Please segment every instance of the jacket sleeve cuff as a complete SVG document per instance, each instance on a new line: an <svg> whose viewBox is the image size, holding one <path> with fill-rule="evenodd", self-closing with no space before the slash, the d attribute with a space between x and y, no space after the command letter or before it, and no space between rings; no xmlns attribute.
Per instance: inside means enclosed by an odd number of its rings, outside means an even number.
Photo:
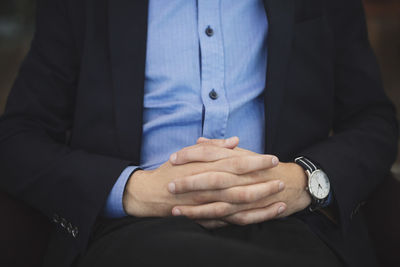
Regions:
<svg viewBox="0 0 400 267"><path fill-rule="evenodd" d="M129 178L133 172L140 168L136 166L127 166L123 171L117 180L109 194L103 211L103 216L109 218L119 218L123 217L127 215L123 207L123 201L122 203L125 187Z"/></svg>

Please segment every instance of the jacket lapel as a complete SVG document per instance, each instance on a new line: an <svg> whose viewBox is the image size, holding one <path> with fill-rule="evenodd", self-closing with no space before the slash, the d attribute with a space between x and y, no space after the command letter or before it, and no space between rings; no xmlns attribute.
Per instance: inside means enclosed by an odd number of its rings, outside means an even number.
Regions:
<svg viewBox="0 0 400 267"><path fill-rule="evenodd" d="M143 99L145 72L148 6L148 0L108 0L108 22L110 57L112 73L113 89L113 97L115 125L117 132L117 141L122 156L131 160L136 164L140 164L140 153L142 129Z"/></svg>
<svg viewBox="0 0 400 267"><path fill-rule="evenodd" d="M265 98L266 141L265 143L265 153L275 153L274 141L277 134L277 130L281 106L284 95L287 76L286 76L292 45L293 37L294 15L295 7L294 0L264 0L267 15L269 23L268 42L268 62Z"/></svg>

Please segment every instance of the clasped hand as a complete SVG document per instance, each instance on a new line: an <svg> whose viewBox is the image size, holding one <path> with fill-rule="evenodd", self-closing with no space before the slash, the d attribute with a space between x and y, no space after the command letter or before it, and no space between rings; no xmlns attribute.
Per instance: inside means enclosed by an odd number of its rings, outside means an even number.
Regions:
<svg viewBox="0 0 400 267"><path fill-rule="evenodd" d="M301 167L294 163L281 163L276 156L259 154L237 147L240 140L236 137L228 139L213 140L199 138L196 145L185 148L171 155L170 160L162 165L157 169L149 171L136 171L129 180L125 189L123 201L125 211L132 216L143 217L186 216L209 228L221 227L229 223L243 225L257 223L286 216L303 209L310 204L311 198L306 190L306 175Z"/></svg>

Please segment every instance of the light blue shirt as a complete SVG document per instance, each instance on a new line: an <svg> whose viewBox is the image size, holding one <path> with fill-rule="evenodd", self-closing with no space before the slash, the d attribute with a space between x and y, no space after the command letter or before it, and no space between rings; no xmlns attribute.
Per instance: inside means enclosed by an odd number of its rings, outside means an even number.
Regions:
<svg viewBox="0 0 400 267"><path fill-rule="evenodd" d="M149 6L146 66L145 75L143 133L140 168L147 170L156 168L168 160L171 154L187 146L192 146L200 136L218 139L236 136L240 138L240 147L259 153L264 153L264 104L262 95L266 83L268 22L262 0L150 0ZM122 199L125 185L131 173L138 166L130 166L123 171L111 191L104 210L104 215L108 217L122 217L126 215L123 208Z"/></svg>

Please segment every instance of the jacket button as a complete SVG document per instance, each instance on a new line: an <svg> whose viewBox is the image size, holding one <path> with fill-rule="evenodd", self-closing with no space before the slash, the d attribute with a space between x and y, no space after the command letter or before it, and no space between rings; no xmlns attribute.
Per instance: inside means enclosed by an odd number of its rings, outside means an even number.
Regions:
<svg viewBox="0 0 400 267"><path fill-rule="evenodd" d="M54 223L59 223L60 221L60 217L56 214L54 214L52 219Z"/></svg>
<svg viewBox="0 0 400 267"><path fill-rule="evenodd" d="M63 218L62 217L60 223L63 228L65 228L67 224L67 221Z"/></svg>
<svg viewBox="0 0 400 267"><path fill-rule="evenodd" d="M77 238L79 231L78 233L78 228L76 227L74 227L71 232L72 236L75 238Z"/></svg>
<svg viewBox="0 0 400 267"><path fill-rule="evenodd" d="M72 234L73 227L71 223L68 223L67 228L66 228L68 232L68 233Z"/></svg>

